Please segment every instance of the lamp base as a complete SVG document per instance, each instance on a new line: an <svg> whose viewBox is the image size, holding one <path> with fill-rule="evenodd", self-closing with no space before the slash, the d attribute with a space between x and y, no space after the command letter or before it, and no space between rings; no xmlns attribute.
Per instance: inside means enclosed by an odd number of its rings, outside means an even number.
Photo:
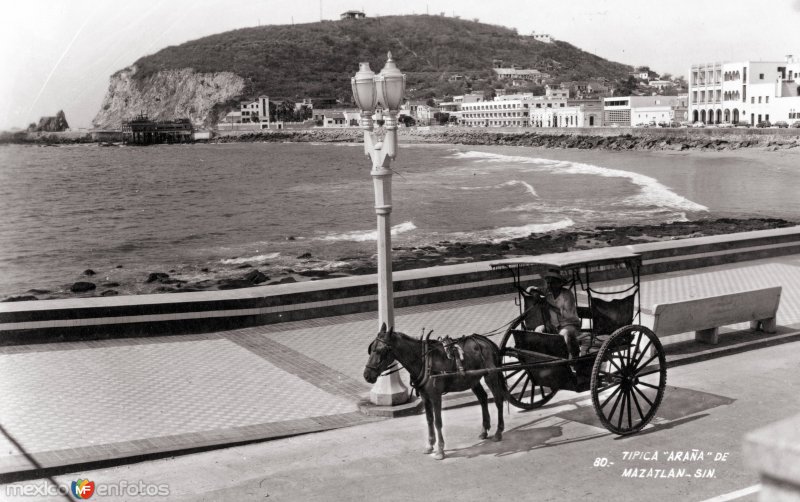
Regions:
<svg viewBox="0 0 800 502"><path fill-rule="evenodd" d="M406 403L409 399L409 393L408 389L399 377L398 373L394 373L387 376L380 376L371 389L369 398L371 403L380 406L392 406Z"/></svg>

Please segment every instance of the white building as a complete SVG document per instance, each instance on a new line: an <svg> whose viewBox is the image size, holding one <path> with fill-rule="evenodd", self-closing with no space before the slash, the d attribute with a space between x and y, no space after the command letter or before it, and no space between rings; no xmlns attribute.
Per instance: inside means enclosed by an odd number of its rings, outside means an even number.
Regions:
<svg viewBox="0 0 800 502"><path fill-rule="evenodd" d="M526 99L518 99L516 100L500 100L465 103L461 103L461 111L460 124L475 127L523 127L528 126L531 101Z"/></svg>
<svg viewBox="0 0 800 502"><path fill-rule="evenodd" d="M269 124L269 100L268 96L259 96L257 100L240 103L241 122L257 122L263 124Z"/></svg>
<svg viewBox="0 0 800 502"><path fill-rule="evenodd" d="M619 96L604 98L604 114L603 121L605 126L614 126L629 127L639 124L648 124L654 121L656 124L660 122L670 122L671 118L666 120L662 118L671 114L674 118L673 108L678 106L680 99L676 96Z"/></svg>
<svg viewBox="0 0 800 502"><path fill-rule="evenodd" d="M530 123L532 127L597 127L602 125L602 102L599 100L573 100L565 103L557 102L558 106L552 107L545 106L540 108L532 107L530 113Z"/></svg>
<svg viewBox="0 0 800 502"><path fill-rule="evenodd" d="M672 106L666 105L660 106L646 106L635 108L632 112L631 120L634 126L645 125L650 125L671 124L675 119L675 115Z"/></svg>
<svg viewBox="0 0 800 502"><path fill-rule="evenodd" d="M711 124L726 123L734 124L745 123L752 125L767 121L771 122L782 121L791 123L800 118L800 59L788 55L784 61L752 61L698 64L691 67L689 75L689 115L692 121Z"/></svg>
<svg viewBox="0 0 800 502"><path fill-rule="evenodd" d="M426 103L421 101L408 101L402 105L399 111L399 116L406 115L413 117L417 125L427 126L431 124L434 118L434 114L439 110L437 108L430 106Z"/></svg>
<svg viewBox="0 0 800 502"><path fill-rule="evenodd" d="M548 108L535 108L530 111L530 123L532 127L544 128L555 127L584 127L584 120L585 116L580 106L564 106L566 107Z"/></svg>
<svg viewBox="0 0 800 502"><path fill-rule="evenodd" d="M358 127L360 118L360 111L353 109L322 109L320 110L315 110L313 114L313 120L320 126L326 128L335 128ZM373 114L373 119L376 117Z"/></svg>
<svg viewBox="0 0 800 502"><path fill-rule="evenodd" d="M546 85L545 88L545 97L548 99L569 99L569 89Z"/></svg>
<svg viewBox="0 0 800 502"><path fill-rule="evenodd" d="M532 32L531 37L540 42L547 43L549 44L553 42L552 36L548 34Z"/></svg>

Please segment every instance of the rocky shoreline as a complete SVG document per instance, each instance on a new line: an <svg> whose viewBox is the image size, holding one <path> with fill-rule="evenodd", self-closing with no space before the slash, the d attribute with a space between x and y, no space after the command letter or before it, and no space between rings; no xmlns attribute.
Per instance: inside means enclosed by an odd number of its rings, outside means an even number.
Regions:
<svg viewBox="0 0 800 502"><path fill-rule="evenodd" d="M397 271L469 262L494 260L516 256L528 256L639 243L679 239L796 226L797 222L768 218L734 219L727 218L633 226L600 226L592 228L561 230L498 242L462 242L442 241L432 245L416 247L393 247L393 270ZM333 269L307 253L298 257L298 267L268 271L246 264L222 270L201 269L209 278L197 280L174 270L150 272L132 284L95 280L98 273L91 269L84 270L82 279L57 291L42 289L31 289L24 293L10 296L1 301L19 301L108 296L123 294L140 294L223 290L376 273L376 265L372 255L343 257L339 260L341 266Z"/></svg>
<svg viewBox="0 0 800 502"><path fill-rule="evenodd" d="M773 150L800 149L800 131L795 134L784 133L776 134L775 130L713 129L641 129L616 132L607 128L592 134L574 133L567 129L555 130L531 130L499 131L486 129L442 128L429 129L419 128L399 129L399 139L407 143L416 143L514 146L569 149L596 149L613 151L650 150L683 151L689 150L710 151L736 150L746 148L759 148ZM219 143L244 142L357 142L363 141L363 134L359 129L306 129L254 132L216 137L213 141Z"/></svg>
<svg viewBox="0 0 800 502"><path fill-rule="evenodd" d="M682 129L588 128L578 129L482 129L458 127L435 127L431 128L400 128L399 137L402 142L409 143L516 146L567 149L593 149L613 151L718 151L754 148L769 150L800 149L800 129L783 130L773 129L740 129L736 128ZM363 141L363 132L357 128L315 128L311 129L290 129L218 134L212 139L212 143L281 142L357 143ZM0 144L60 145L97 143L102 146L110 143L93 139L91 133L49 133L5 132L0 134Z"/></svg>

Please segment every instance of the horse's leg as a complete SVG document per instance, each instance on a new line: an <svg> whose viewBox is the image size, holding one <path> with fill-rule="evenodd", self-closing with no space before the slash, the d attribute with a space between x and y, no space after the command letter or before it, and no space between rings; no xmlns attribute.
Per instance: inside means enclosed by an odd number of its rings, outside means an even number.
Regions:
<svg viewBox="0 0 800 502"><path fill-rule="evenodd" d="M481 407L482 415L482 429L479 438L483 440L487 438L490 427L490 416L488 408L488 396L482 385L479 382L471 389L478 399Z"/></svg>
<svg viewBox="0 0 800 502"><path fill-rule="evenodd" d="M436 438L434 430L434 424L433 405L431 401L427 396L423 396L423 399L426 417L428 434L427 437L428 445L423 451L423 453L428 454L432 453L434 449L434 445L436 441Z"/></svg>
<svg viewBox="0 0 800 502"><path fill-rule="evenodd" d="M434 458L441 461L445 457L444 450L444 441L442 433L442 398L441 394L435 394L430 397L430 399L433 405L434 420L437 437L437 445Z"/></svg>
<svg viewBox="0 0 800 502"><path fill-rule="evenodd" d="M504 401L503 382L501 381L502 375L499 373L495 373L486 377L487 384L488 384L493 395L497 409L497 425L496 432L493 438L494 441L498 441L502 440L502 435L504 428L503 405Z"/></svg>

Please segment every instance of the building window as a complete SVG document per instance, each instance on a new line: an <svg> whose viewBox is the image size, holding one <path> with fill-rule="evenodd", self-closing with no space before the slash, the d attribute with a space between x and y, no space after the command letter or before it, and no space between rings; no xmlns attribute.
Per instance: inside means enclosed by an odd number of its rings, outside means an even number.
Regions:
<svg viewBox="0 0 800 502"><path fill-rule="evenodd" d="M762 98L760 95L758 98L758 102L759 104L762 103Z"/></svg>
<svg viewBox="0 0 800 502"><path fill-rule="evenodd" d="M762 80L764 80L764 74L762 73L759 74L759 79Z"/></svg>
<svg viewBox="0 0 800 502"><path fill-rule="evenodd" d="M765 99L765 103L767 103L768 105L769 101L769 96L766 96Z"/></svg>
<svg viewBox="0 0 800 502"><path fill-rule="evenodd" d="M752 97L751 95L751 104L754 104L755 102L755 97Z"/></svg>

